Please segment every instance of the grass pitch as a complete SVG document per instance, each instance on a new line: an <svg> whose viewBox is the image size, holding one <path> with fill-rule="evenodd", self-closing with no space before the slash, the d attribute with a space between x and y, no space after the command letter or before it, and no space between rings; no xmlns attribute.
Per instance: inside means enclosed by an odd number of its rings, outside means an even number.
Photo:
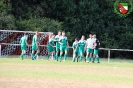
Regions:
<svg viewBox="0 0 133 88"><path fill-rule="evenodd" d="M59 62L52 60L49 61L45 60L40 60L32 61L31 59L27 59L21 60L18 58L0 58L0 88L133 88L133 60L127 60L115 59L111 59L110 63L107 62L107 59L101 59L101 63L100 64L94 63L77 62L73 62L70 60L71 58L65 62Z"/></svg>

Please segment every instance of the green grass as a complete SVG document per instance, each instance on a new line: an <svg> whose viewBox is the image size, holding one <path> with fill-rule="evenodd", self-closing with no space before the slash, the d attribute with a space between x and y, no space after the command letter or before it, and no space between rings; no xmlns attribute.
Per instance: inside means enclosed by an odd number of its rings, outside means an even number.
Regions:
<svg viewBox="0 0 133 88"><path fill-rule="evenodd" d="M40 60L33 61L29 59L21 60L18 58L13 58L15 59L9 58L0 58L0 78L4 78L9 79L18 78L16 79L24 78L33 79L31 78L42 79L51 79L65 80L69 80L74 82L76 81L80 81L82 80L84 82L88 81L91 82L97 82L103 84L108 84L108 85L116 83L117 84L128 84L125 86L133 87L132 83L133 81L133 60L127 60L115 59L111 59L109 63L108 64L107 59L101 59L101 63L100 64L94 63L77 62L73 62L69 59L72 59L70 58L65 62L57 62L53 60L48 61L46 60Z"/></svg>

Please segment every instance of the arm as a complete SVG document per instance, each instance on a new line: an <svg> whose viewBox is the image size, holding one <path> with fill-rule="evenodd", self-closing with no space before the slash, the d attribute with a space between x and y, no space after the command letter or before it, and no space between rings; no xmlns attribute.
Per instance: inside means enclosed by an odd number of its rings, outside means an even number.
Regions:
<svg viewBox="0 0 133 88"><path fill-rule="evenodd" d="M50 43L49 41L49 45L53 47L55 47Z"/></svg>
<svg viewBox="0 0 133 88"><path fill-rule="evenodd" d="M36 43L37 49L39 45L39 44L38 40Z"/></svg>
<svg viewBox="0 0 133 88"><path fill-rule="evenodd" d="M69 43L67 41L67 46L69 46Z"/></svg>
<svg viewBox="0 0 133 88"><path fill-rule="evenodd" d="M20 38L20 45L22 41L21 40Z"/></svg>

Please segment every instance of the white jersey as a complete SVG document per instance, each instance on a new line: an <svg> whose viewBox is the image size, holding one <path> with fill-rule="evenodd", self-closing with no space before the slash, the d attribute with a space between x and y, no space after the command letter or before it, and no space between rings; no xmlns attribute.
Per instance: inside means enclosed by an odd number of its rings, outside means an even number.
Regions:
<svg viewBox="0 0 133 88"><path fill-rule="evenodd" d="M86 45L87 43L87 48L89 48L93 49L93 44L95 43L95 39L91 38L89 38L88 40L87 38Z"/></svg>
<svg viewBox="0 0 133 88"><path fill-rule="evenodd" d="M58 39L62 36L60 35L61 36L57 35L56 35L55 38L56 39L57 39L60 40Z"/></svg>

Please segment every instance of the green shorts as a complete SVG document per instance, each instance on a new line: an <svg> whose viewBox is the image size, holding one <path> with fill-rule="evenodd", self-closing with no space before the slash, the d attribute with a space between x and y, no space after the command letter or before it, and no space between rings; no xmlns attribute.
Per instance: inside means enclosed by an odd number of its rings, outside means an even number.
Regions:
<svg viewBox="0 0 133 88"><path fill-rule="evenodd" d="M54 51L54 47L50 46L48 46L48 52L53 52Z"/></svg>
<svg viewBox="0 0 133 88"><path fill-rule="evenodd" d="M84 50L79 50L79 54L82 55L84 55Z"/></svg>
<svg viewBox="0 0 133 88"><path fill-rule="evenodd" d="M79 55L79 51L75 51L74 53L73 51L73 55Z"/></svg>
<svg viewBox="0 0 133 88"><path fill-rule="evenodd" d="M98 49L94 49L94 54L98 54Z"/></svg>
<svg viewBox="0 0 133 88"><path fill-rule="evenodd" d="M63 52L67 51L68 50L67 46L60 46L60 51Z"/></svg>
<svg viewBox="0 0 133 88"><path fill-rule="evenodd" d="M60 50L60 46L56 46L56 51L59 51Z"/></svg>
<svg viewBox="0 0 133 88"><path fill-rule="evenodd" d="M21 50L26 50L26 46L24 44L22 47L21 45Z"/></svg>
<svg viewBox="0 0 133 88"><path fill-rule="evenodd" d="M36 51L37 50L38 50L37 46L32 46L32 50Z"/></svg>
<svg viewBox="0 0 133 88"><path fill-rule="evenodd" d="M87 48L87 52L92 53L93 53L93 49L89 48Z"/></svg>

